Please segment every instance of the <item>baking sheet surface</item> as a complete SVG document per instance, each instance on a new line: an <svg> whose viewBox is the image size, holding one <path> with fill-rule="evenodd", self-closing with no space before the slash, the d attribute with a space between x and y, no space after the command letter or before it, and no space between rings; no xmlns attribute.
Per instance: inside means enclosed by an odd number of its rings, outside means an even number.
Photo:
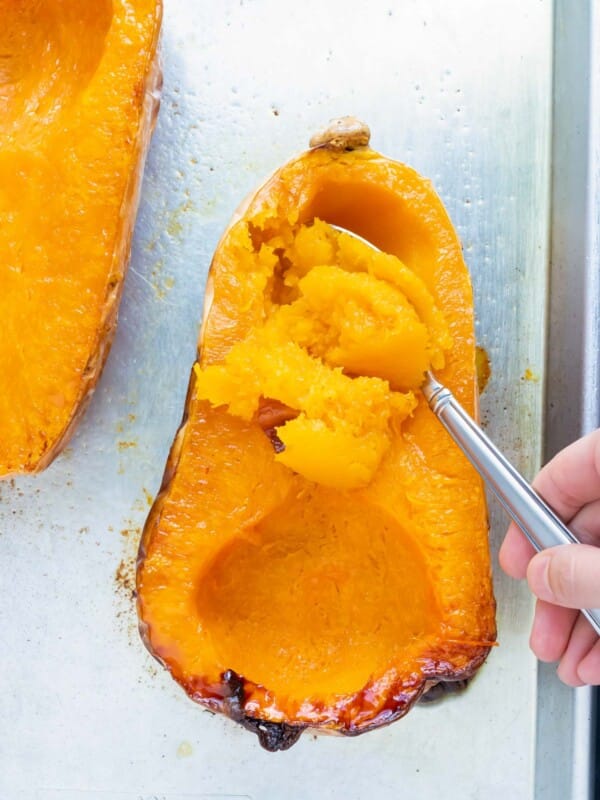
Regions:
<svg viewBox="0 0 600 800"><path fill-rule="evenodd" d="M133 250L114 347L91 406L67 450L45 474L0 485L0 628L4 642L0 671L0 800L131 800L365 798L532 798L535 778L536 665L526 646L532 607L525 589L496 573L500 644L467 692L439 706L415 709L404 721L356 739L305 736L288 753L266 754L250 733L193 705L144 650L137 636L133 591L133 564L139 535L181 416L201 311L204 281L216 241L237 204L265 175L307 145L311 132L333 117L351 113L370 123L374 149L407 162L432 179L459 230L475 287L479 341L491 358L492 376L482 400L483 421L491 435L529 476L536 470L540 451L547 264L552 33L552 4L543 0L388 2L277 2L273 0L167 0L163 38L165 85L162 108L148 163ZM492 546L495 554L506 523L492 504Z"/></svg>

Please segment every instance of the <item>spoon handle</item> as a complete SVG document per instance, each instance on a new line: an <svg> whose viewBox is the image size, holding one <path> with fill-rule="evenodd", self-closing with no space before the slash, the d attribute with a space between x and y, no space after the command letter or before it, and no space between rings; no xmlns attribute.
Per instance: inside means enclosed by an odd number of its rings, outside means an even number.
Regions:
<svg viewBox="0 0 600 800"><path fill-rule="evenodd" d="M429 406L451 436L496 495L500 502L537 551L562 544L579 544L578 540L543 500L508 461L464 410L450 391L436 380L429 371L422 389ZM600 636L600 609L582 609L583 614Z"/></svg>

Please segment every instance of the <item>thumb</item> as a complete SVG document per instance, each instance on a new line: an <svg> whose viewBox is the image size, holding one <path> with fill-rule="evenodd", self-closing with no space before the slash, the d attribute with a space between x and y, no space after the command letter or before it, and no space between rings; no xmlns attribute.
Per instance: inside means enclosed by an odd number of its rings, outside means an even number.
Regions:
<svg viewBox="0 0 600 800"><path fill-rule="evenodd" d="M568 608L589 608L600 607L600 547L580 544L567 544L545 550L533 557L527 569L527 578L531 591L541 600Z"/></svg>

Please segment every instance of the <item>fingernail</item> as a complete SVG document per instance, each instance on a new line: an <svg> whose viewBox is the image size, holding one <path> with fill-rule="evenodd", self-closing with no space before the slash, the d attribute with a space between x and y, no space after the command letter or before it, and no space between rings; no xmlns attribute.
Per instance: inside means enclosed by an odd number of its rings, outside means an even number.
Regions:
<svg viewBox="0 0 600 800"><path fill-rule="evenodd" d="M534 557L530 563L528 571L528 580L531 589L536 596L543 600L550 602L554 601L554 594L551 587L549 574L552 557L549 553L542 552Z"/></svg>

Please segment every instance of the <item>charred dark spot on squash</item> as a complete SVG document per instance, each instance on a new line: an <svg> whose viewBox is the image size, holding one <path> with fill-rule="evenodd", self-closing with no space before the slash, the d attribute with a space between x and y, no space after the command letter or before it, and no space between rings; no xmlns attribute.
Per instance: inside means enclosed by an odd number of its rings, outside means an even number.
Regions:
<svg viewBox="0 0 600 800"><path fill-rule="evenodd" d="M262 747L269 752L283 751L288 749L296 743L307 726L296 726L285 723L275 723L246 717L240 721L244 728L256 734Z"/></svg>
<svg viewBox="0 0 600 800"><path fill-rule="evenodd" d="M256 734L262 747L271 752L287 750L297 742L306 726L291 725L284 723L276 723L250 717L244 713L245 696L244 679L232 670L227 670L221 675L227 693L223 702L223 709L227 716L239 723L246 729Z"/></svg>
<svg viewBox="0 0 600 800"><path fill-rule="evenodd" d="M244 679L233 670L229 669L224 672L221 677L223 682L225 694L224 695L224 708L230 717L239 721L244 716L243 709L245 700Z"/></svg>
<svg viewBox="0 0 600 800"><path fill-rule="evenodd" d="M283 442L277 434L277 428L272 427L264 429L264 432L271 443L273 447L275 453L280 453L285 450L285 446Z"/></svg>
<svg viewBox="0 0 600 800"><path fill-rule="evenodd" d="M470 677L465 679L450 681L440 681L432 686L420 696L419 703L426 705L436 703L450 696L465 692L471 681Z"/></svg>

